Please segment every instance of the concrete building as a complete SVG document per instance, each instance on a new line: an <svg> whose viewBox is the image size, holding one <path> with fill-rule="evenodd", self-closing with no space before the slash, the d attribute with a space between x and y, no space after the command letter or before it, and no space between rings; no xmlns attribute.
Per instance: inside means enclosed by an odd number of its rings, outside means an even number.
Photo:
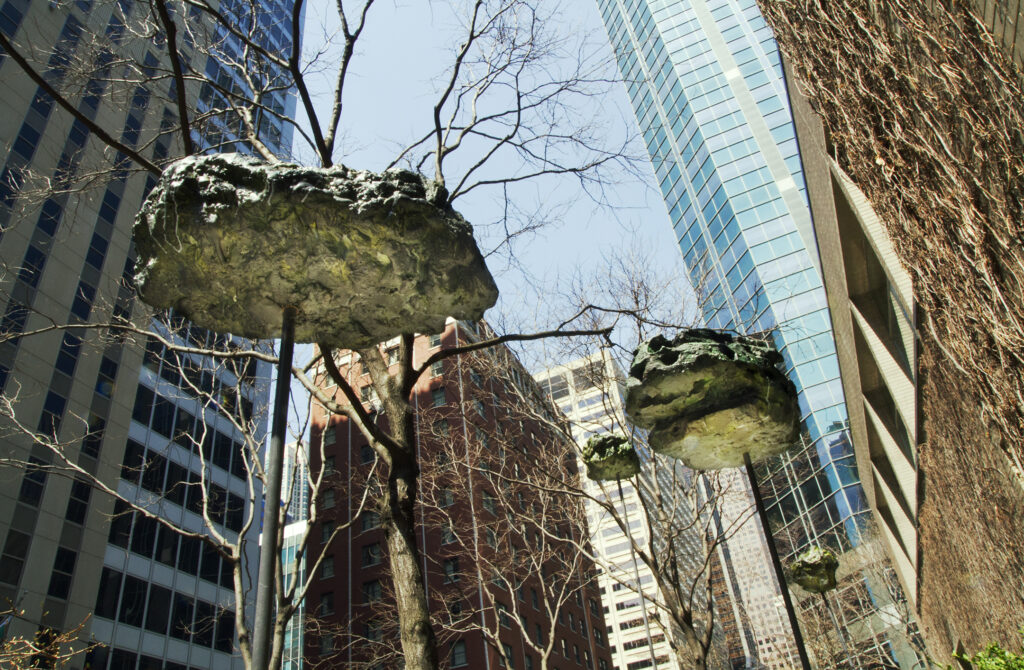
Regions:
<svg viewBox="0 0 1024 670"><path fill-rule="evenodd" d="M746 479L738 473L727 473L715 488L699 483L698 499L717 498L712 524L727 540L715 546L711 562L717 624L721 629L711 667L750 668L789 668L796 658L784 612L780 616L781 598L770 571L770 560L760 526L750 518L753 501ZM597 504L588 508L594 548L606 568L600 581L615 666L624 668L642 659L657 661L657 667L679 668L660 625L653 620L657 607L637 610L635 584L640 583L644 599L650 603L664 602L650 569L629 550L629 544L620 527ZM576 440L581 446L593 433L618 432L640 436L624 422L624 373L606 352L599 352L534 375L569 419ZM633 540L643 547L653 538L656 546L666 539L656 536L640 506L639 493L631 483L624 484L620 501L617 487L589 481L588 488L594 496L607 496L632 514L629 524ZM648 455L658 463L649 463L644 474L658 476L661 492L692 481L693 475L680 464ZM702 562L705 550L694 529L673 536L682 553L692 557L694 572ZM689 499L680 495L674 514L690 519Z"/></svg>
<svg viewBox="0 0 1024 670"><path fill-rule="evenodd" d="M418 542L424 565L426 588L442 655L451 668L582 668L611 670L611 658L592 565L574 543L584 542L581 506L564 496L552 496L524 482L562 470L565 477L576 476L572 447L560 431L555 409L507 348L499 347L439 360L417 382L410 397L416 411L418 461L421 467ZM361 510L359 504L365 486L378 486L372 473L384 467L360 432L346 418L321 414L313 419L311 470L320 471L320 443L331 482L314 502L320 514L312 535L323 543L313 550L327 553L320 576L307 597L307 610L318 616L318 633L306 637L307 662L327 667L362 668L391 667L397 645L393 596L389 594L380 512L373 496ZM450 320L443 334L416 337L412 364L419 365L436 351L475 342L491 334L485 324ZM344 354L337 364L369 410L379 406L364 367L355 354ZM381 355L391 361L398 342L382 344ZM344 528L331 544L325 544L335 529Z"/></svg>
<svg viewBox="0 0 1024 670"><path fill-rule="evenodd" d="M876 536L869 531L871 514L851 441L850 423L814 225L778 49L754 0L600 0L599 6L624 79L706 323L712 327L748 332L769 332L784 359L786 373L797 387L803 426L799 445L790 453L756 467L774 536L784 563L811 546L824 546L840 554L843 582L832 603L838 612L839 626L832 626L829 615L803 594L808 643L819 662L842 655L842 643L853 648L861 664L910 667L919 662L905 633L914 623L893 615L903 598L876 575L893 572L885 560L873 561L879 571L864 569Z"/></svg>
<svg viewBox="0 0 1024 670"><path fill-rule="evenodd" d="M81 328L26 335L45 325L127 320L144 313L134 302L131 225L153 178L125 170L110 171L81 194L60 187L110 164L109 149L24 74L8 53L0 56L5 93L0 103L0 252L3 316L0 325L0 386L12 406L0 436L1 457L30 465L0 472L0 602L17 604L19 611L6 633L41 638L88 621L81 637L106 645L71 666L98 669L242 667L234 653L236 612L229 564L197 538L179 537L74 476L59 476L59 453L129 500L196 533L208 532L201 517L200 475L204 472L212 526L230 538L240 533L248 491L243 443L261 444L269 373L267 364L227 365L165 351L159 341ZM7 0L0 5L0 30L34 58L33 64L59 89L67 82L72 104L85 116L159 165L180 149L172 144L174 117L167 90L137 86L124 97L113 94L106 67L113 55L95 44L122 45L145 67L155 67L164 57L159 39L143 43L124 33L141 6L131 2L38 2ZM233 347L242 343L174 320L153 326L164 338L201 347ZM65 64L76 59L92 66L82 81L65 81ZM283 2L260 2L272 22L285 16ZM282 49L291 37L279 30L266 36L268 48ZM210 71L215 59L190 52L195 69ZM251 528L250 565L255 563L257 528ZM280 149L291 141L286 132L271 144ZM228 416L254 429L242 435ZM274 104L294 106L283 91ZM40 179L56 188L35 191ZM208 90L199 105L213 101Z"/></svg>

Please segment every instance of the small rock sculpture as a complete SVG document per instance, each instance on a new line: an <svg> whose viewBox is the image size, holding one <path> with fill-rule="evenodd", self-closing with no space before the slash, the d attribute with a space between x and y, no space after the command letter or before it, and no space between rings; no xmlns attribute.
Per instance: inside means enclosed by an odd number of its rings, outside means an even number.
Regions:
<svg viewBox="0 0 1024 670"><path fill-rule="evenodd" d="M837 557L829 550L819 547L812 547L797 558L790 566L790 573L794 581L803 588L810 592L822 594L828 591L835 589L837 585L836 574L839 564Z"/></svg>
<svg viewBox="0 0 1024 670"><path fill-rule="evenodd" d="M298 309L295 339L300 342L322 342L351 349L371 345L403 332L439 332L448 316L475 321L496 301L498 292L473 237L471 225L446 203L443 188L413 172L394 170L379 174L338 166L326 169L267 163L238 153L187 157L168 167L140 210L134 230L139 257L136 282L141 298L156 308L172 308L205 328L253 338L274 337L280 335L282 307L290 304Z"/></svg>
<svg viewBox="0 0 1024 670"><path fill-rule="evenodd" d="M589 479L596 481L618 480L632 477L640 472L640 463L639 458L628 439L622 436L610 434L592 436L587 442L582 451L582 458L587 467L587 475Z"/></svg>
<svg viewBox="0 0 1024 670"><path fill-rule="evenodd" d="M626 412L636 425L650 429L648 440L654 451L681 459L689 467L700 471L742 466L744 452L755 462L787 450L796 442L799 428L799 412L795 387L776 366L782 359L769 343L758 339L702 329L684 331L671 341L659 335L641 344L634 356L627 385Z"/></svg>

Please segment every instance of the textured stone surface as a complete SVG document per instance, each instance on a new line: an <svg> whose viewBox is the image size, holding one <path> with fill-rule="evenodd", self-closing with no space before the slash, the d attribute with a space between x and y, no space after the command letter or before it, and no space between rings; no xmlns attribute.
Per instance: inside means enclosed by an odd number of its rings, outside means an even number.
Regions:
<svg viewBox="0 0 1024 670"><path fill-rule="evenodd" d="M799 411L794 385L775 367L782 359L768 342L702 329L684 331L671 342L661 335L641 344L635 355L627 385L626 412L636 425L649 429L649 442L655 451L681 459L691 468L703 470L737 467L743 463L743 454L748 453L754 462L785 451L795 443L799 428Z"/></svg>
<svg viewBox="0 0 1024 670"><path fill-rule="evenodd" d="M837 557L829 550L818 547L812 547L797 558L789 567L790 573L794 581L803 588L814 593L824 593L837 587L836 574L839 564Z"/></svg>
<svg viewBox="0 0 1024 670"><path fill-rule="evenodd" d="M587 442L582 451L582 458L587 467L587 475L589 479L597 481L625 479L638 474L640 470L640 462L638 456L627 438L617 435L606 434L591 437Z"/></svg>
<svg viewBox="0 0 1024 670"><path fill-rule="evenodd" d="M282 306L297 306L296 341L321 342L352 348L374 344L402 332L440 332L447 317L476 320L496 301L498 292L474 240L470 223L444 202L444 195L434 183L408 171L394 171L378 174L337 166L326 170L285 164L272 165L236 153L185 158L169 166L136 217L135 239L139 257L136 282L142 299L156 308L172 308L203 327L253 338L279 337Z"/></svg>

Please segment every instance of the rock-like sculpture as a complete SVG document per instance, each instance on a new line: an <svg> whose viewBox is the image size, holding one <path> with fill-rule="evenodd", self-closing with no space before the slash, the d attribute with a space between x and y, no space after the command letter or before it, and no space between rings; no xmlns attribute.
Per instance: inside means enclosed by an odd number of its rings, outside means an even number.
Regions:
<svg viewBox="0 0 1024 670"><path fill-rule="evenodd" d="M321 342L351 348L371 345L403 332L439 332L447 317L476 320L496 301L498 292L475 241L470 224L445 202L444 188L412 172L393 170L378 174L339 166L323 169L268 163L238 154L190 156L169 166L139 212L134 231L139 258L136 282L141 298L153 307L172 308L205 328L253 338L279 337L282 308L289 304L298 308L295 339L300 342Z"/></svg>
<svg viewBox="0 0 1024 670"><path fill-rule="evenodd" d="M822 594L828 591L835 589L837 585L836 574L839 564L837 557L829 550L819 547L812 547L797 558L790 566L790 573L794 581L803 588L810 592Z"/></svg>
<svg viewBox="0 0 1024 670"><path fill-rule="evenodd" d="M742 466L744 452L755 462L784 451L793 445L798 436L799 416L795 387L776 366L782 359L769 343L757 339L701 329L694 329L682 333L671 341L659 335L641 344L634 356L627 385L626 412L636 425L650 429L648 441L655 451L681 459L691 468L703 470Z"/></svg>
<svg viewBox="0 0 1024 670"><path fill-rule="evenodd" d="M587 475L589 479L596 481L617 480L629 478L639 473L640 469L640 463L639 458L628 439L622 436L611 434L592 436L584 446L582 452L582 458L587 467Z"/></svg>

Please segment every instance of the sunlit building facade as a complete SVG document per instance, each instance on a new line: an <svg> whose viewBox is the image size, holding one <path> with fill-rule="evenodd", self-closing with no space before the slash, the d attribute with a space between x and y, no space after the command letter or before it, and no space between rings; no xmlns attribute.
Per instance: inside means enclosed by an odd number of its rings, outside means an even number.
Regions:
<svg viewBox="0 0 1024 670"><path fill-rule="evenodd" d="M775 539L785 563L810 546L821 545L838 552L851 588L849 614L843 616L844 638L876 662L909 666L911 659L887 616L889 593L857 575L857 554L870 514L857 471L817 245L779 52L754 0L599 0L599 6L706 324L712 327L745 332L769 332L785 361L785 371L797 388L803 424L799 449L757 467Z"/></svg>

